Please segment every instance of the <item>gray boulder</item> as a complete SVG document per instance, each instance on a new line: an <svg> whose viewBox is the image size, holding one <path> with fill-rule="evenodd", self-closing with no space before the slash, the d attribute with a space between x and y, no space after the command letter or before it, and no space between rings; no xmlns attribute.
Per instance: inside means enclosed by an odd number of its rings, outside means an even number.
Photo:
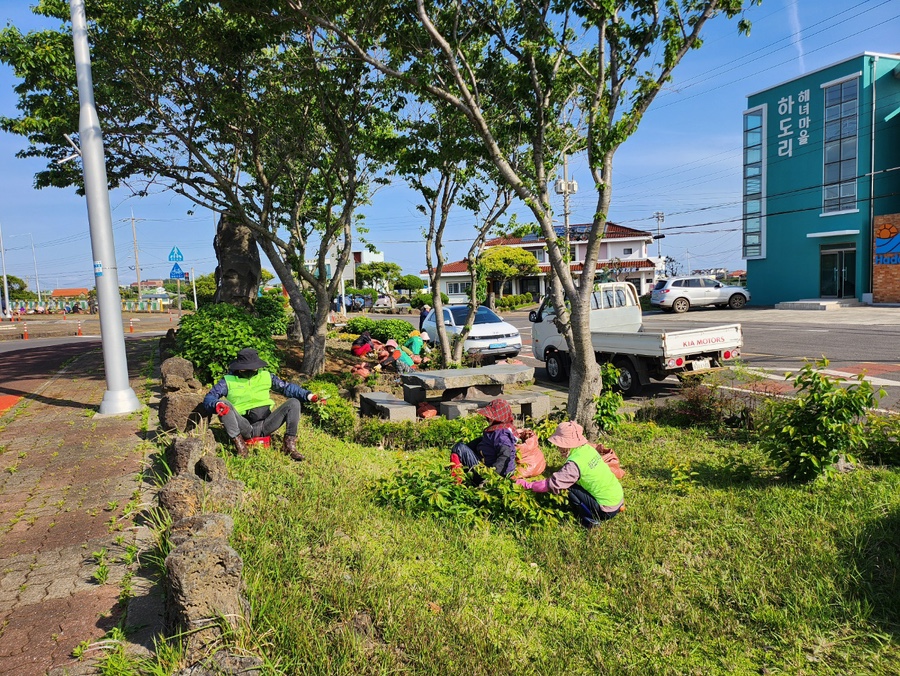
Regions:
<svg viewBox="0 0 900 676"><path fill-rule="evenodd" d="M158 491L157 498L159 506L170 513L173 523L185 518L199 514L202 510L205 483L195 475L190 473L184 473L174 477Z"/></svg>
<svg viewBox="0 0 900 676"><path fill-rule="evenodd" d="M218 513L210 513L208 514L199 514L184 518L176 522L170 527L169 536L175 548L191 538L217 538L227 541L233 530L234 524L233 520L229 515Z"/></svg>

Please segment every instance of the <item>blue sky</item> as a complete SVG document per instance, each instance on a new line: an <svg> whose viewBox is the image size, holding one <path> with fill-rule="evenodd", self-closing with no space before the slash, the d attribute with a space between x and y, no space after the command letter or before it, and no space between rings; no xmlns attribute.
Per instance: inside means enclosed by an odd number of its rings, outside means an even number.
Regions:
<svg viewBox="0 0 900 676"><path fill-rule="evenodd" d="M688 267L744 269L740 247L740 216L741 116L748 94L866 51L889 53L900 52L900 4L893 0L771 0L747 12L754 25L750 37L738 37L734 23L721 19L708 23L703 48L688 55L643 121L639 130L620 150L614 163L612 221L631 227L656 232L655 211L666 213L660 250ZM0 216L8 273L27 279L33 291L36 285L30 238L34 239L41 291L62 287L92 286L93 278L86 206L73 190L33 189L33 176L41 163L14 157L24 140L0 132ZM163 194L137 200L119 191L110 193L120 284L135 281L131 215L135 216L142 279L167 277L172 265L166 258L174 245L184 253L182 268L204 274L215 269L213 213L199 209L189 216L190 204L181 197ZM415 196L400 181L380 190L365 212L371 242L407 272L416 273L424 267L424 246ZM570 161L570 174L582 187L571 199L571 223L589 222L596 197L586 189L591 178L577 156ZM472 235L471 220L462 211L453 218L447 249L450 260L462 259ZM0 19L24 30L44 27L20 0L0 0ZM14 78L9 68L0 67L0 115L15 115ZM519 207L520 220L531 220L525 207ZM562 219L562 201L555 207ZM657 254L656 242L648 253Z"/></svg>

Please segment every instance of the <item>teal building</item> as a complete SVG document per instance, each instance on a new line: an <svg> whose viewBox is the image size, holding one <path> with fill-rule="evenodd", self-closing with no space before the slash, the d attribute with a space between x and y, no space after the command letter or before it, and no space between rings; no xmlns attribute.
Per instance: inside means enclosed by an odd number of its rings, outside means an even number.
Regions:
<svg viewBox="0 0 900 676"><path fill-rule="evenodd" d="M743 119L743 255L747 262L747 282L754 304L767 305L803 299L855 299L865 302L897 302L900 297L900 254L900 234L894 234L900 218L891 218L900 212L900 55L864 53L750 95Z"/></svg>

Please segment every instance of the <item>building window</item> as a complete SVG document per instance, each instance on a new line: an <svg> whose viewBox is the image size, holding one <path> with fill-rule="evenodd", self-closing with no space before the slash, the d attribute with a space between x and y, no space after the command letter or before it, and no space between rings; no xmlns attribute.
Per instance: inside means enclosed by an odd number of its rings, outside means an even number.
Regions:
<svg viewBox="0 0 900 676"><path fill-rule="evenodd" d="M825 132L823 209L825 213L857 209L857 177L858 79L854 78L825 88Z"/></svg>
<svg viewBox="0 0 900 676"><path fill-rule="evenodd" d="M471 288L471 282L452 282L447 284L447 294L465 294L469 292Z"/></svg>
<svg viewBox="0 0 900 676"><path fill-rule="evenodd" d="M628 256L633 254L633 248L624 248L623 250L623 254L624 256Z"/></svg>
<svg viewBox="0 0 900 676"><path fill-rule="evenodd" d="M571 245L570 248L570 262L574 263L578 261L578 257L577 253L578 247L575 245Z"/></svg>
<svg viewBox="0 0 900 676"><path fill-rule="evenodd" d="M543 249L537 249L531 251L535 257L538 263L544 263L546 260L546 251Z"/></svg>
<svg viewBox="0 0 900 676"><path fill-rule="evenodd" d="M764 157L765 141L764 108L757 108L744 114L743 212L743 258L764 258L763 244L764 214Z"/></svg>

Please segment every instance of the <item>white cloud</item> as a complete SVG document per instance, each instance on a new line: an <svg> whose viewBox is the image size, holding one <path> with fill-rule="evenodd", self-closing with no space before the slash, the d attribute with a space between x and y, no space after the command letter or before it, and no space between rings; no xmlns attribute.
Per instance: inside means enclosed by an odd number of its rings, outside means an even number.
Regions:
<svg viewBox="0 0 900 676"><path fill-rule="evenodd" d="M799 71L801 74L806 72L805 59L805 55L802 37L802 28L799 16L799 0L786 0L786 7L788 11L789 26L791 31L791 40L798 54L799 64Z"/></svg>

